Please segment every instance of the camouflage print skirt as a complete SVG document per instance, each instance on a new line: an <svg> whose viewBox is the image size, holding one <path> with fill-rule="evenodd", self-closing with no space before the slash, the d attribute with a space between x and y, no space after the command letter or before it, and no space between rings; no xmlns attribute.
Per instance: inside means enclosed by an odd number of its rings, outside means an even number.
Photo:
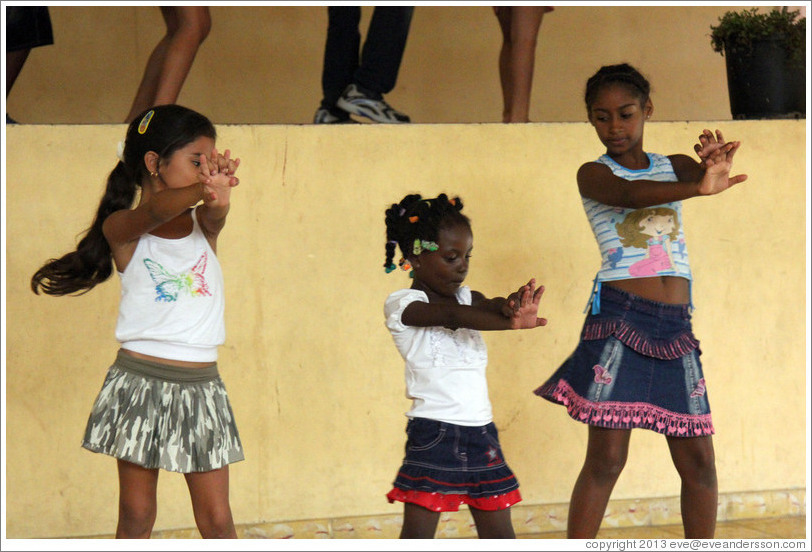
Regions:
<svg viewBox="0 0 812 552"><path fill-rule="evenodd" d="M243 450L225 387L218 373L216 363L204 368L185 368L147 361L119 352L115 362L110 368L90 414L82 446L91 451L106 454L151 469L159 468L170 471L185 473L210 471L244 459Z"/></svg>

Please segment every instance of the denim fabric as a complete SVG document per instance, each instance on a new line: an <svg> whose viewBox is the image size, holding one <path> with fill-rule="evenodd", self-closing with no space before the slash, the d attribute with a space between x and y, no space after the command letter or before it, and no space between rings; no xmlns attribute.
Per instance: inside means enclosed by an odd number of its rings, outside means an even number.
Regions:
<svg viewBox="0 0 812 552"><path fill-rule="evenodd" d="M589 314L585 321L581 340L574 352L548 380L534 392L540 396L555 403L565 405L572 418L591 425L612 428L644 428L668 435L687 437L714 434L706 383L700 359L699 341L692 334L688 305L673 305L647 300L605 285L601 291L601 309L599 314Z"/></svg>
<svg viewBox="0 0 812 552"><path fill-rule="evenodd" d="M499 441L496 426L492 423L482 426L463 426L421 418L409 419L406 430L407 438L404 460L393 486L402 490L447 494L464 494L474 498L490 497L504 494L519 488L516 477L505 462Z"/></svg>

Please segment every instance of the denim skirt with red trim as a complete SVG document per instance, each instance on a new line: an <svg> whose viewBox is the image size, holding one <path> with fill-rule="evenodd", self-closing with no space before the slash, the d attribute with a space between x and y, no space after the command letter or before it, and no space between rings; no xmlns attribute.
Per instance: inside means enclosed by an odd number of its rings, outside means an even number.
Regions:
<svg viewBox="0 0 812 552"><path fill-rule="evenodd" d="M406 425L407 441L404 461L398 472L391 491L386 495L391 504L396 501L415 504L436 512L458 511L461 504L466 504L477 509L491 511L506 509L521 500L518 481L505 461L498 438L498 432L493 422L483 426L464 426L422 418L411 418Z"/></svg>
<svg viewBox="0 0 812 552"><path fill-rule="evenodd" d="M600 291L600 313L587 315L578 347L547 381L534 391L536 395L566 407L569 416L588 425L618 429L644 428L669 436L690 437L714 434L708 395L708 389L699 358L701 354L698 341L692 333L690 306L669 304L651 301L604 284Z"/></svg>

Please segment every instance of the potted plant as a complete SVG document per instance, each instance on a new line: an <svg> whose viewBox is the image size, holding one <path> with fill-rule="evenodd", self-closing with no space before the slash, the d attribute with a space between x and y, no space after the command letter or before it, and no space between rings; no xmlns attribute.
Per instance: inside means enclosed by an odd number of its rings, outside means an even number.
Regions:
<svg viewBox="0 0 812 552"><path fill-rule="evenodd" d="M725 56L731 111L734 119L782 118L804 118L806 101L805 86L806 53L805 48L806 19L797 11L777 7L765 13L753 8L737 12L729 11L719 18L719 25L711 25L711 43L713 50Z"/></svg>

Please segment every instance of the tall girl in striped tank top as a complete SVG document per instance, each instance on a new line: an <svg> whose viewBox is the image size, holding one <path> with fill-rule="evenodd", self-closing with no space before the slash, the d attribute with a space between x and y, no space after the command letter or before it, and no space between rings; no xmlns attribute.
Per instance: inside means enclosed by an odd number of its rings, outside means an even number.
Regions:
<svg viewBox="0 0 812 552"><path fill-rule="evenodd" d="M588 425L588 441L585 461L571 495L567 533L570 538L595 538L613 488L625 464L632 428L644 428L664 435L681 481L682 518L686 538L713 538L715 529L718 492L712 439L713 429L706 382L699 359L700 349L691 327L691 271L684 237L681 200L717 194L746 179L746 175L730 176L731 160L741 143L725 142L720 131L703 130L695 149L701 163L684 154L660 155L643 150L643 127L653 110L648 81L628 63L603 67L587 82L585 98L588 116L607 152L596 161L583 164L576 175L581 199L602 256L578 346L564 363L535 393L552 402L565 406L570 417Z"/></svg>

